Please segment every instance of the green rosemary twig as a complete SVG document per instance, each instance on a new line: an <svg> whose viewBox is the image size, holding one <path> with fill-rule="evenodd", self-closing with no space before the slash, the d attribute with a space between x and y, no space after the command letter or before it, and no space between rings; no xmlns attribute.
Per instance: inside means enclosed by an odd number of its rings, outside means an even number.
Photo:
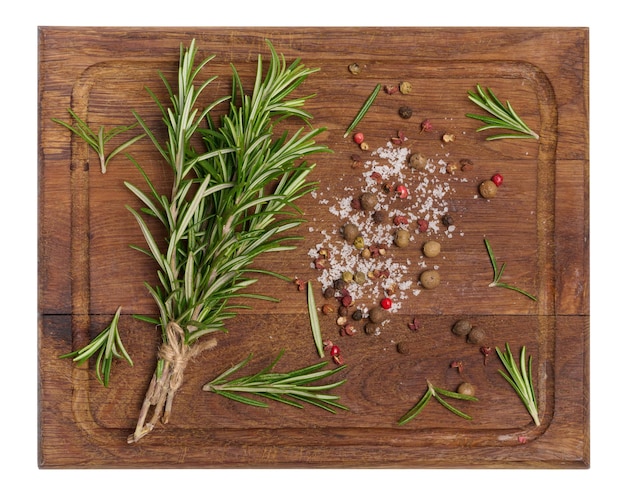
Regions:
<svg viewBox="0 0 626 499"><path fill-rule="evenodd" d="M474 103L491 114L491 116L486 116L469 113L465 116L481 121L486 124L476 130L478 132L493 129L503 129L510 130L518 133L506 133L489 136L486 140L493 140L509 138L530 138L539 139L538 134L531 130L517 114L508 100L505 105L499 100L491 89L487 87L486 92L478 84L476 87L477 92L468 91L469 99Z"/></svg>
<svg viewBox="0 0 626 499"><path fill-rule="evenodd" d="M534 301L537 301L537 297L515 286L500 282L503 273L506 265L504 262L499 269L489 241L485 237L484 242L489 256L493 271L493 281L489 285L489 287L500 287L515 291L529 298Z"/></svg>
<svg viewBox="0 0 626 499"><path fill-rule="evenodd" d="M107 155L105 151L105 145L116 136L127 131L132 129L137 126L137 123L127 126L122 126L116 127L105 133L103 125L99 128L97 133L91 130L85 121L79 118L71 108L67 110L76 123L75 127L57 118L53 118L52 121L63 126L84 140L97 154L99 158L102 174L106 173L108 162L115 156L145 136L145 134L141 134L132 138L121 144L114 149Z"/></svg>
<svg viewBox="0 0 626 499"><path fill-rule="evenodd" d="M72 358L79 366L97 353L96 366L96 377L103 386L108 387L109 383L112 364L114 358L122 358L126 360L130 366L133 366L133 362L122 343L119 333L118 324L121 312L121 307L118 308L110 324L95 338L87 345L81 349L67 354L61 355L60 358Z"/></svg>
<svg viewBox="0 0 626 499"><path fill-rule="evenodd" d="M446 390L435 386L427 380L428 389L417 404L398 420L398 425L404 425L416 417L425 407L430 400L434 397L441 405L454 414L470 421L472 417L456 408L446 401L443 397L453 398L461 400L474 401L479 401L476 397Z"/></svg>
<svg viewBox="0 0 626 499"><path fill-rule="evenodd" d="M306 403L319 407L332 413L337 409L348 410L348 408L335 401L340 398L327 392L345 383L345 379L332 383L322 385L314 383L335 374L347 366L343 365L331 370L319 370L328 363L322 362L314 365L284 373L275 373L271 371L285 352L281 351L276 359L267 367L256 374L227 381L228 377L243 368L251 359L252 354L238 364L227 370L212 381L205 384L202 389L206 391L211 391L238 402L257 407L269 407L265 402L251 398L245 395L253 395L300 408L304 407L301 403Z"/></svg>
<svg viewBox="0 0 626 499"><path fill-rule="evenodd" d="M496 346L496 351L507 372L499 370L500 373L514 389L528 411L536 425L540 426L537 403L532 378L532 356L528 356L528 363L526 360L526 346L521 347L519 369L511 351L508 343L506 343L506 349L504 353Z"/></svg>
<svg viewBox="0 0 626 499"><path fill-rule="evenodd" d="M351 124L349 126L343 136L344 139L351 133L362 119L372 105L378 94L382 86L381 84L377 84L373 91L363 105Z"/></svg>

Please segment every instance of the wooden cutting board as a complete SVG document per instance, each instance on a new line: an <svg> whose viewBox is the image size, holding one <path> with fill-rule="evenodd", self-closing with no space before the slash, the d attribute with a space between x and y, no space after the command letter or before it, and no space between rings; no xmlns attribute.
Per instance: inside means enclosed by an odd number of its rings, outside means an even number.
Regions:
<svg viewBox="0 0 626 499"><path fill-rule="evenodd" d="M383 467L584 468L589 466L589 261L588 30L583 28L489 29L351 28L39 28L39 465L44 468L231 467ZM275 405L267 409L245 406L201 390L202 385L252 352L251 371L262 368L284 348L280 371L318 362L310 330L305 295L294 284L263 277L253 288L281 299L278 304L255 303L228 324L229 333L218 336L218 347L197 357L188 367L169 422L136 444L128 444L156 359L159 333L131 315L156 313L143 282L156 282L153 262L128 246L144 240L126 205L139 206L122 181L143 185L139 173L124 156L114 158L103 176L94 153L51 118L67 119L69 106L95 128L130 124L135 109L158 129L159 115L144 86L165 97L158 72L175 77L180 46L196 39L201 56L216 54L208 69L220 77L208 90L212 99L230 92L230 63L235 65L249 85L255 71L258 54L268 55L266 38L290 61L299 57L309 67L321 68L301 88L317 95L307 106L316 125L327 129L320 138L334 153L315 157L318 194L300 200L307 222L293 232L303 238L288 256L262 256L258 265L316 284L317 305L337 303L323 298L323 272L311 266L320 247L336 247L342 214L331 209L360 191L371 164L353 169L351 156L358 153L367 163L395 149L419 150L441 167L428 180L445 190L445 207L454 218L455 232L445 232L438 219L430 218L440 232L414 233L409 248L390 248L390 258L403 262L408 289L394 296L400 307L374 335L363 334L363 321L356 321L357 335L341 337L333 315L320 315L324 336L340 345L348 367L338 375L347 381L335 391L350 411L337 413ZM487 141L466 113L479 111L466 96L478 84L495 89L540 135L540 140ZM123 308L120 330L135 367L116 361L108 389L96 382L93 364L79 366L58 356L83 346L107 325L119 305ZM524 344L531 355L542 425L535 427L517 396L498 373L499 360L481 353L479 346L503 347L507 342L516 354ZM427 380L452 391L463 379L474 383L479 401L456 403L474 418L467 422L432 402L419 417L402 427L396 422L424 394ZM381 93L359 127L371 148L365 153L342 134L377 83L392 85L411 82L411 93ZM146 139L132 146L131 153L165 193L170 180L168 169ZM538 296L537 303L511 290L489 287L493 272L482 240L488 237L499 263L507 263L504 280ZM451 325L462 317L486 329L485 345L472 345L451 334ZM496 198L488 201L477 195L477 185L498 171L505 177ZM441 285L425 291L415 281L424 267L439 269ZM442 251L435 261L424 260L419 248L428 238L440 241ZM445 165L470 159L474 168L445 173ZM379 298L367 294L354 307L372 307ZM399 118L398 109L405 104L414 110L410 119ZM387 144L400 131L407 137L401 145ZM424 118L433 124L432 131L420 133ZM357 76L347 70L353 62L362 68ZM422 199L407 210L416 212L426 204ZM441 141L445 132L455 135L453 143ZM421 326L414 332L408 326L415 318ZM462 360L462 373L450 365Z"/></svg>

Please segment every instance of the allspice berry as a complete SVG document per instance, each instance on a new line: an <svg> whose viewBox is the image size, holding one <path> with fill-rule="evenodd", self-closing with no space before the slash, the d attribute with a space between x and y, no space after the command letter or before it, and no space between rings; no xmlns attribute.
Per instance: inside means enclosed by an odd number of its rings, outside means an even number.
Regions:
<svg viewBox="0 0 626 499"><path fill-rule="evenodd" d="M369 320L373 323L378 324L384 321L388 316L388 312L386 311L381 307L376 307L372 308L369 312Z"/></svg>
<svg viewBox="0 0 626 499"><path fill-rule="evenodd" d="M452 328L452 331L455 335L465 337L469 334L472 328L472 325L469 320L465 319L461 319L456 321Z"/></svg>
<svg viewBox="0 0 626 499"><path fill-rule="evenodd" d="M416 152L411 154L409 158L409 167L417 169L424 169L427 164L427 158L422 153Z"/></svg>
<svg viewBox="0 0 626 499"><path fill-rule="evenodd" d="M396 245L397 246L401 248L408 246L410 237L410 232L404 229L399 229L395 234L394 241Z"/></svg>
<svg viewBox="0 0 626 499"><path fill-rule="evenodd" d="M476 326L474 326L470 331L467 337L467 341L470 343L475 344L481 343L484 339L486 335L485 331L481 328Z"/></svg>
<svg viewBox="0 0 626 499"><path fill-rule="evenodd" d="M457 388L457 393L464 395L473 396L475 395L475 389L473 385L471 383L467 382L462 382Z"/></svg>
<svg viewBox="0 0 626 499"><path fill-rule="evenodd" d="M437 287L440 283L440 278L439 274L437 270L426 270L421 274L419 279L422 286L426 289L433 289Z"/></svg>
<svg viewBox="0 0 626 499"><path fill-rule="evenodd" d="M490 199L495 197L498 189L495 183L491 180L484 180L479 186L479 190L480 194L483 198Z"/></svg>
<svg viewBox="0 0 626 499"><path fill-rule="evenodd" d="M342 229L343 237L349 244L353 244L355 239L359 236L360 231L356 225L352 223L346 223Z"/></svg>
<svg viewBox="0 0 626 499"><path fill-rule="evenodd" d="M441 246L439 242L435 241L428 241L424 244L423 248L423 252L425 256L430 258L433 257L437 257L440 252Z"/></svg>
<svg viewBox="0 0 626 499"><path fill-rule="evenodd" d="M407 119L411 118L413 111L409 106L403 106L398 109L399 116L403 119Z"/></svg>
<svg viewBox="0 0 626 499"><path fill-rule="evenodd" d="M361 203L361 208L366 211L371 211L375 209L378 203L378 200L375 194L368 192L366 192L361 195L360 201Z"/></svg>

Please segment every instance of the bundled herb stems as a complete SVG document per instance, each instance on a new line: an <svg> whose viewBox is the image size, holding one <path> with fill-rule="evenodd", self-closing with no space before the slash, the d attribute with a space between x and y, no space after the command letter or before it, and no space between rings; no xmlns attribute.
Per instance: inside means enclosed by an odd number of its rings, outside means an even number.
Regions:
<svg viewBox="0 0 626 499"><path fill-rule="evenodd" d="M201 96L215 78L211 78L196 85L195 80L212 57L195 64L197 50L194 40L187 50L181 46L177 90L161 75L171 101L169 108L150 92L161 112L169 135L163 144L137 113L136 118L156 148L172 169L173 181L170 196L158 192L147 173L137 164L147 184L147 192L127 184L144 206L140 213L129 207L143 233L148 248L137 248L157 262L159 286L146 285L159 310L159 319L140 317L161 326L162 338L157 365L143 403L134 433L128 437L129 443L136 442L152 431L159 420L167 424L175 395L181 384L187 362L204 350L217 345L213 333L226 330L226 321L237 314L230 298L243 297L272 300L269 296L244 293L245 289L256 281L255 272L289 279L276 273L252 268L253 259L264 253L290 250L293 237L284 234L304 222L294 202L316 187L306 180L314 165L305 162L302 157L329 150L313 140L322 130L310 126L311 115L302 108L311 96L291 97L292 92L316 69L308 69L297 60L288 65L268 41L271 54L265 76L263 60L260 55L252 94L247 94L236 69L232 67L233 77L232 94L218 99L207 106L200 107ZM289 117L299 118L305 124L291 134L275 132L275 124ZM149 229L146 217L156 219L165 229L167 235L164 249ZM215 106L229 100L229 112L216 121L210 114ZM206 150L193 149L199 137Z"/></svg>

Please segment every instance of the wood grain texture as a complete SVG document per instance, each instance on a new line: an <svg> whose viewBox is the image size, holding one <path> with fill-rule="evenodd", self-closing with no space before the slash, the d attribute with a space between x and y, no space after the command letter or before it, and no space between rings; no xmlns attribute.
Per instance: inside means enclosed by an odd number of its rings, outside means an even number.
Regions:
<svg viewBox="0 0 626 499"><path fill-rule="evenodd" d="M39 463L42 468L233 467L389 467L584 468L589 466L589 261L588 30L581 28L522 29L416 28L41 28L39 32L39 443ZM187 44L195 37L202 56L217 55L207 69L220 77L210 91L216 96L230 92L230 62L249 84L255 72L258 53L267 54L266 38L289 60L300 57L307 66L321 68L302 86L302 92L318 94L306 107L326 130L320 139L335 152L317 157L313 177L320 185L317 197L307 196L299 203L308 222L293 232L304 239L287 258L267 255L257 264L305 280L318 280L309 251L324 242L321 230L337 229L338 220L321 200L331 203L360 187L363 175L350 167L355 145L342 134L376 83L412 82L413 90L408 96L381 94L359 128L376 148L403 130L409 139L405 145L439 162L472 158L474 170L442 178L451 188L449 207L458 229L453 237L433 236L442 242L442 254L436 262L443 277L440 288L407 298L378 336L339 337L333 316L320 316L325 335L341 342L348 366L340 375L348 379L336 392L351 411L334 415L280 406L265 410L240 405L200 390L203 384L250 353L255 353L252 369L266 365L284 347L283 369L301 367L318 361L308 327L305 296L291 284L263 277L252 288L280 298L280 304L255 304L229 323L229 333L218 338L218 349L201 354L189 365L169 423L135 445L126 444L154 366L159 334L131 316L156 312L143 283L156 281L152 262L128 246L143 243L141 233L125 205L139 206L122 181L143 185L138 171L123 157L114 158L104 176L92 151L50 119L65 118L69 106L95 127L129 124L135 109L156 129L161 119L144 86L165 97L158 73L175 76L180 43ZM517 397L497 372L500 364L450 333L452 323L465 316L486 329L490 346L525 346L533 355L542 426L535 428ZM495 88L541 136L541 141L485 141L464 113L476 111L465 96L477 83ZM114 364L110 389L99 386L91 366L75 366L57 356L84 345L107 324L120 304L122 338L136 365ZM464 361L464 376L475 384L481 402L459 406L474 417L465 422L433 403L412 423L399 428L395 422L422 396L426 379L451 390L463 379L450 365L454 359ZM507 263L506 280L538 295L538 303L505 289L488 288L492 273L482 240L488 236L499 260ZM159 188L168 189L169 171L147 141L139 141L131 151ZM506 179L496 199L487 202L476 195L477 184L500 170ZM397 258L419 262L420 234L409 248L394 250ZM419 122L427 117L436 124L437 133L419 134ZM411 121L399 118L396 109L406 103L415 110ZM444 131L454 132L458 140L445 146L438 137ZM353 61L365 68L357 77L346 70ZM415 333L406 326L416 316L423 326ZM398 342L411 346L409 355L396 352ZM318 286L318 305L325 303ZM409 271L417 279L418 266Z"/></svg>

